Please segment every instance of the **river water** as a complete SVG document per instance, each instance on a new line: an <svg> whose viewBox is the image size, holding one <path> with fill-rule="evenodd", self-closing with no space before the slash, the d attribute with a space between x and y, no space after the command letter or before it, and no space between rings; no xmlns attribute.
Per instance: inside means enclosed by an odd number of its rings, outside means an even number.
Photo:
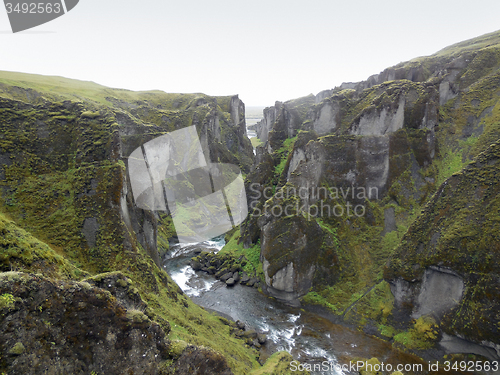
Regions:
<svg viewBox="0 0 500 375"><path fill-rule="evenodd" d="M422 362L416 357L397 351L388 343L335 323L321 315L303 308L294 308L261 294L257 289L239 285L229 287L202 271L196 272L189 266L190 259L202 250L218 252L224 244L223 237L205 243L186 245L174 245L164 260L164 267L173 279L194 302L208 310L213 310L235 321L239 320L245 323L247 329L254 329L267 335L268 341L261 351L261 356L265 358L274 352L284 350L292 354L294 358L304 363L320 365L324 361L328 362L329 370L312 372L314 374L354 374L355 372L345 371L335 365L347 364L354 358L368 358L377 357L380 361L393 366L393 372L398 364L422 364L426 370L428 362ZM402 371L406 374L422 374L428 371Z"/></svg>

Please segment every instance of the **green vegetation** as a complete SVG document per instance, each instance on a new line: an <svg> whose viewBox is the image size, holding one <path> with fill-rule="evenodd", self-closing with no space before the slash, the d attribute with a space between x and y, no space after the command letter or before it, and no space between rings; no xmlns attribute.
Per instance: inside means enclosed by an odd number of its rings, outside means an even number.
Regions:
<svg viewBox="0 0 500 375"><path fill-rule="evenodd" d="M171 218L163 212L153 219L148 213L131 211L124 156L155 136L195 124L214 161L236 164L254 181L276 194L258 206L333 205L363 204L364 215L321 217L295 210L282 215L249 219L250 224L228 236L227 244L218 254L228 265L238 261L242 270L263 280L262 256L271 262L267 270L269 278L291 263L301 275L314 268L311 290L302 299L303 303L323 305L339 317L361 329L376 327L380 336L412 351L432 348L441 332L461 335L477 342L498 342L498 262L500 238L500 150L500 104L498 86L500 75L500 32L453 45L429 57L416 59L386 70L378 77L390 77L391 81L366 84L366 89L333 91L331 96L316 104L313 95L282 104L268 145L273 154L263 156L263 163L251 172L252 148L231 123L233 97L211 97L201 94L168 94L157 91L137 92L107 88L94 83L0 71L0 270L5 278L21 277L15 271L41 273L55 279L85 280L78 284L84 289L119 270L122 275L116 283L145 306L129 306L127 316L135 325L155 320L169 336L172 362L190 345L206 346L223 355L236 374L286 373L287 354L274 354L263 367L258 364L256 351L232 335L228 322L193 304L155 263L156 250L144 240L150 222L158 220L157 239L159 253L167 252L174 232ZM458 306L438 323L425 315L408 324L397 321L389 282L398 279L421 281L425 268L437 265L452 269L463 277L466 291ZM311 182L331 192L334 188L375 184L381 188L379 199L279 196L281 186L303 187ZM404 104L403 129L380 129L380 137L355 135L362 120L383 114L395 114ZM319 137L311 129L316 113L328 102L337 112L338 126L334 133ZM287 181L287 173L294 151L301 151L307 161L294 171L293 181ZM17 306L13 294L5 293L0 296L2 314ZM189 220L202 221L207 213L201 211ZM268 238L260 243L266 226ZM12 347L14 355L25 351ZM105 299L110 296L100 293L96 298ZM177 214L188 216L181 207Z"/></svg>
<svg viewBox="0 0 500 375"><path fill-rule="evenodd" d="M500 45L500 36L498 32L493 32L472 39L460 42L445 48L438 52L434 55L439 57L459 55L465 52L471 51L475 51L480 50L484 48L489 48Z"/></svg>
<svg viewBox="0 0 500 375"><path fill-rule="evenodd" d="M298 135L292 138L287 138L283 143L281 148L275 151L274 155L279 161L275 168L275 175L279 178L282 174L288 162L291 152L298 137Z"/></svg>
<svg viewBox="0 0 500 375"><path fill-rule="evenodd" d="M0 80L2 96L4 97L26 101L30 101L28 93L33 93L36 101L40 101L42 97L49 100L58 101L61 99L79 102L86 102L90 101L102 105L110 106L121 105L126 106L138 102L149 102L154 105L159 105L165 109L176 109L193 105L199 98L204 98L204 94L172 94L159 91L151 91L135 92L130 90L109 88L90 81L83 81L56 76L46 76L14 72L0 71ZM26 91L16 90L17 87Z"/></svg>
<svg viewBox="0 0 500 375"><path fill-rule="evenodd" d="M3 293L5 294L0 295L0 311L3 310L9 310L13 309L15 302L15 298L12 294L8 293Z"/></svg>
<svg viewBox="0 0 500 375"><path fill-rule="evenodd" d="M263 141L256 137L251 137L253 138L250 138L251 143L253 147L254 148L258 148L256 147L262 146L264 145Z"/></svg>
<svg viewBox="0 0 500 375"><path fill-rule="evenodd" d="M20 355L24 353L25 351L25 347L22 342L16 342L16 344L10 349L9 349L8 353L12 355Z"/></svg>
<svg viewBox="0 0 500 375"><path fill-rule="evenodd" d="M187 297L178 295L177 298L172 299L173 295L171 291L160 289L159 292L145 294L145 300L154 313L170 323L171 331L169 337L172 340L183 341L192 345L203 346L207 347L224 354L229 365L236 374L245 374L260 367L256 360L258 356L256 351L245 346L243 340L234 337L230 335L230 327L225 324L217 315L208 313L202 308L193 303ZM173 348L174 352L180 350L177 345ZM175 287L170 285L170 289Z"/></svg>
<svg viewBox="0 0 500 375"><path fill-rule="evenodd" d="M241 263L243 270L249 275L255 275L262 280L264 279L262 267L260 260L260 241L253 245L252 247L245 249L242 243L240 243L240 234L239 230L236 230L224 247L217 253L222 256L227 255L231 256L232 258L236 260L243 256Z"/></svg>
<svg viewBox="0 0 500 375"><path fill-rule="evenodd" d="M360 374L363 375L376 375L380 374L380 371L375 371L376 368L380 368L381 366L381 362L376 358L372 358L363 362L365 362L365 365L361 368L358 369Z"/></svg>
<svg viewBox="0 0 500 375"><path fill-rule="evenodd" d="M294 359L289 353L285 352L277 352L270 356L262 368L252 371L250 375L284 375L301 374L305 375L310 373L305 370L299 370L298 363L297 361L296 369L291 367L290 364Z"/></svg>
<svg viewBox="0 0 500 375"><path fill-rule="evenodd" d="M12 221L8 219L4 214L0 213L0 245L2 249L0 253L0 269L2 272L13 271L19 271L38 272L55 277L77 279L85 275L85 271L79 269L66 258L55 251L45 243L32 236L31 234L20 228Z"/></svg>
<svg viewBox="0 0 500 375"><path fill-rule="evenodd" d="M424 316L414 320L413 326L410 330L399 333L394 336L394 340L396 343L403 344L406 348L415 349L428 349L433 347L438 337L438 328L434 319L428 316Z"/></svg>

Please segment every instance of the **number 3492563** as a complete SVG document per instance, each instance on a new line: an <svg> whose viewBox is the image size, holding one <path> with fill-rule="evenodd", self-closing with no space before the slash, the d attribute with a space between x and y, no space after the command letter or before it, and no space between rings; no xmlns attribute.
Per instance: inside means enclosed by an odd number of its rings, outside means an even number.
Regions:
<svg viewBox="0 0 500 375"><path fill-rule="evenodd" d="M16 13L31 14L54 13L58 14L62 11L60 3L20 3L14 4L10 3L6 3L7 13Z"/></svg>
<svg viewBox="0 0 500 375"><path fill-rule="evenodd" d="M483 370L487 372L491 371L495 372L499 370L499 365L498 361L490 361L492 362L487 361L483 362L479 361L464 361L458 362L444 361L444 370L447 371L455 370L456 371L468 371L472 372L477 371L483 371Z"/></svg>

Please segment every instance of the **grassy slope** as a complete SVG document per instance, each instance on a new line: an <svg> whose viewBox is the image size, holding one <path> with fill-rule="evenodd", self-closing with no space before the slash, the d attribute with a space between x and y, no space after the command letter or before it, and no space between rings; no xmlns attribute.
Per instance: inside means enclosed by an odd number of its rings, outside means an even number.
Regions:
<svg viewBox="0 0 500 375"><path fill-rule="evenodd" d="M106 99L110 97L131 103L136 101L145 100L152 100L154 104L160 104L168 107L173 108L175 103L177 108L185 105L195 98L204 95L200 94L172 94L157 90L137 92L129 90L109 88L90 81L84 81L55 76L48 76L6 71L0 71L0 82L8 86L15 86L36 91L55 98L76 101L86 101L90 100L103 105L110 106L114 105Z"/></svg>

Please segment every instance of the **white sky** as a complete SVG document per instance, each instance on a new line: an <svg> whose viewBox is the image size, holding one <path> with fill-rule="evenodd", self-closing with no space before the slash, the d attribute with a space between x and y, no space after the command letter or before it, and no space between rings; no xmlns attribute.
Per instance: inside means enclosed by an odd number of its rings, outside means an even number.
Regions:
<svg viewBox="0 0 500 375"><path fill-rule="evenodd" d="M0 70L64 76L70 78L89 80L111 87L139 90L159 89L168 92L201 92L211 95L227 95L238 94L247 106L271 106L277 100L284 101L335 87L343 82L359 81L388 67L415 57L431 54L451 44L500 29L500 0L494 0L286 0L183 0L171 1L149 0L80 0L79 4L66 15L51 22L18 34L12 34L6 12L0 4Z"/></svg>

